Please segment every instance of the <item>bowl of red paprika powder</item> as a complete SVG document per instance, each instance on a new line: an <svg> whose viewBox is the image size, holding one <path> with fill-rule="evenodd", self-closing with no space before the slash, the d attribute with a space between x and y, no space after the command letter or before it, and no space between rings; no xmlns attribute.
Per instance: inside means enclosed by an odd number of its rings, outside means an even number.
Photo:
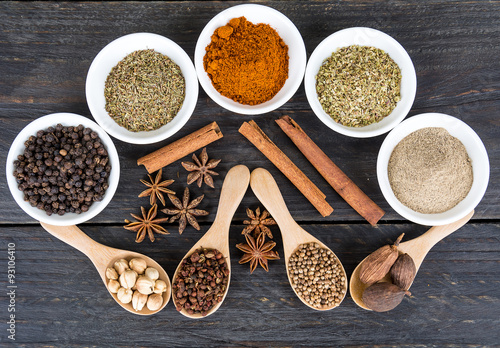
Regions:
<svg viewBox="0 0 500 348"><path fill-rule="evenodd" d="M262 114L277 109L292 97L302 82L306 64L306 52L303 40L297 28L287 17L278 11L267 6L252 4L245 4L229 8L216 15L205 27L201 33L197 42L194 61L198 78L202 87L212 100L228 110L242 114Z"/></svg>

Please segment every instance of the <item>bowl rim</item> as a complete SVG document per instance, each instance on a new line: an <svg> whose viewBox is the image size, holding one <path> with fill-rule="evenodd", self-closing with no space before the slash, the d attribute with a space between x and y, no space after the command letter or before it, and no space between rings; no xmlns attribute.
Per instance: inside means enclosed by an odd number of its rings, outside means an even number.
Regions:
<svg viewBox="0 0 500 348"><path fill-rule="evenodd" d="M464 217L474 209L482 199L487 189L489 178L489 160L485 146L475 131L463 121L455 117L440 113L423 113L409 118L401 123L390 132L384 140L380 148L377 160L377 179L383 195L391 207L401 216L415 223L431 226L437 226L452 223ZM403 205L395 196L391 188L387 171L388 162L394 148L404 137L417 130L430 127L443 127L453 136L460 140L465 146L472 161L474 179L472 186L467 196L457 205L448 211L437 214L425 214L419 213Z"/></svg>
<svg viewBox="0 0 500 348"><path fill-rule="evenodd" d="M343 29L333 33L327 37L315 48L308 61L304 79L304 86L308 102L315 115L329 128L343 135L360 138L374 137L388 132L403 120L408 114L413 104L416 95L417 85L417 80L415 68L409 54L399 42L389 35L379 30L366 27L353 27ZM336 122L324 111L318 100L316 90L316 75L321 65L333 52L339 48L355 44L380 48L390 55L400 68L402 73L401 88L401 99L394 110L389 115L379 122L363 127L347 127Z"/></svg>
<svg viewBox="0 0 500 348"><path fill-rule="evenodd" d="M117 38L104 46L94 58L89 68L86 79L85 90L87 104L94 119L102 128L112 136L124 142L135 144L150 144L164 140L176 133L185 125L192 115L197 104L199 89L197 75L192 61L186 52L176 43L172 40L159 34L143 32L138 32L125 35ZM105 110L104 83L112 68L127 55L137 50L152 49L167 56L179 66L185 79L186 92L182 107L172 121L153 131L131 132L116 123Z"/></svg>
<svg viewBox="0 0 500 348"><path fill-rule="evenodd" d="M302 82L306 67L307 57L305 45L302 37L299 31L293 22L281 12L269 6L257 4L240 4L228 8L220 12L211 19L205 26L199 36L195 47L194 62L199 81L203 89L210 98L220 106L230 111L241 114L250 115L255 115L267 113L279 108L293 97L300 86ZM238 103L222 95L214 88L210 79L204 69L203 64L203 58L205 54L205 48L210 42L211 37L215 30L219 27L227 24L230 19L243 16L252 23L263 23L268 24L275 29L288 46L289 66L289 76L281 90L269 101L256 105L247 105ZM284 37L284 31L280 32L284 27L292 38ZM278 21L280 27L275 23L268 21L271 18ZM256 20L252 18L258 14L260 18ZM291 63L294 62L293 71ZM293 56L289 53L293 50Z"/></svg>
<svg viewBox="0 0 500 348"><path fill-rule="evenodd" d="M120 165L118 153L112 140L106 132L96 123L90 119L80 115L72 113L60 112L62 113L54 113L42 116L32 121L23 128L18 134L12 143L9 150L6 161L6 175L9 189L14 199L21 209L34 219L38 221L57 226L65 226L74 225L88 221L100 213L109 203L113 197L117 189L120 175ZM48 127L57 125L59 123L68 126L77 126L80 124L97 132L108 153L109 159L112 166L111 172L108 181L108 187L102 201L93 203L87 212L79 214L71 213L66 213L61 216L54 214L48 216L44 211L32 206L24 200L24 195L19 189L13 174L14 166L14 162L25 147L24 143L31 135L35 135L38 130L48 129Z"/></svg>

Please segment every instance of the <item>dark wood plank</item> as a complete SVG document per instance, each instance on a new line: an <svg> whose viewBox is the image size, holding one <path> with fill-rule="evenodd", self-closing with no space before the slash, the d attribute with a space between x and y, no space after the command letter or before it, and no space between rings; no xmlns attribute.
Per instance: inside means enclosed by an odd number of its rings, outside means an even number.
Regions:
<svg viewBox="0 0 500 348"><path fill-rule="evenodd" d="M87 71L93 58L106 43L124 34L141 31L155 32L167 36L180 44L192 58L198 34L209 20L221 10L235 4L231 2L76 3L2 2L0 14L0 52L0 100L2 111L0 117L4 126L0 143L0 158L4 162L9 147L17 132L33 119L52 112L75 112L91 118L85 101L84 86ZM494 25L500 18L499 6L495 3L479 1L452 6L445 2L411 3L347 1L342 3L318 2L264 2L288 15L302 32L309 55L320 41L334 31L351 26L369 26L385 31L402 43L412 57L418 73L418 92L410 116L423 112L443 112L459 117L473 127L485 143L490 156L493 179L498 175L499 160L498 127L500 66L492 39L498 36L498 28ZM330 217L322 219L316 211L280 173L273 171L295 217L302 221L364 221L326 183L274 123L274 119L284 114L294 117L327 154L377 203L387 212L384 221L403 220L387 204L378 187L375 168L378 149L385 136L368 139L354 139L328 131L309 109L302 85L295 96L279 110L255 118L259 124L272 138L326 194L335 211ZM121 177L121 183L114 200L93 222L119 222L144 201L134 196L142 190L138 180L146 175L144 168L135 166L136 159L216 119L226 137L209 147L210 153L223 161L219 168L223 174L243 158L251 169L261 166L274 170L273 166L236 131L241 124L252 117L233 114L216 105L201 91L195 114L184 128L172 138L157 144L138 146L115 140L120 156L122 170L128 171L129 175ZM2 220L9 223L32 222L25 214L20 214L6 187L3 171L0 175L0 204L6 208L1 213ZM475 219L499 219L500 207L497 203L499 184L493 181L476 211ZM176 184L181 187L186 174L178 162L168 167L167 174L172 177L181 176ZM213 208L219 191L205 190ZM235 219L241 220L244 215L238 214ZM221 185L222 175L216 184Z"/></svg>
<svg viewBox="0 0 500 348"><path fill-rule="evenodd" d="M246 207L255 208L259 203L249 188L234 218L230 233L231 256L233 272L229 294L218 313L199 321L188 320L176 312L172 303L154 317L137 317L119 308L109 296L90 261L84 255L50 236L17 207L7 188L5 170L0 171L0 263L7 265L7 243L16 244L16 342L11 342L4 331L0 336L0 346L28 347L245 346L459 347L498 346L500 302L500 244L497 236L500 218L499 192L500 144L500 62L498 54L500 3L489 1L436 1L416 2L350 0L346 1L259 1L284 13L295 23L305 41L308 56L325 37L340 29L356 26L372 27L390 34L405 47L417 68L417 97L408 117L425 112L442 112L458 117L471 126L483 140L489 154L491 169L490 185L471 222L435 246L426 259L411 290L414 295L390 313L371 313L358 308L348 295L340 307L324 314L306 308L295 296L288 283L283 259L271 262L269 274L260 269L250 276L248 266L236 263L242 254L233 245L244 240L240 233ZM368 139L354 139L328 131L310 110L302 84L296 94L278 110L259 116L236 115L214 104L201 89L196 109L186 126L170 139L151 145L132 145L116 140L122 173L119 188L112 202L102 213L81 227L90 237L105 245L137 251L153 257L172 275L179 261L213 221L224 176L231 167L242 162L250 168L264 167L272 172L295 219L335 251L350 276L359 260L404 232L408 240L425 232L427 227L407 223L389 207L378 187L375 169L377 153L386 135ZM73 112L92 118L85 100L85 77L93 58L107 43L123 35L136 32L154 32L176 41L192 59L198 35L208 21L221 10L243 2L229 1L178 1L174 2L0 2L0 162L4 164L11 142L26 124L43 115L56 112ZM199 219L203 231L198 232L189 227L183 235L178 235L176 225L166 226L172 234L160 237L155 243L134 244L134 234L122 228L123 220L149 201L135 197L144 189L138 180L146 177L146 170L136 165L136 159L215 120L219 123L225 138L207 147L211 158L222 158L215 189L191 187L193 194L206 194L200 206L211 214ZM377 228L371 227L333 191L273 121L288 113L354 182L387 212ZM291 183L257 150L237 132L242 122L252 118L324 193L335 210L331 216L323 219ZM178 162L166 167L164 176L176 179L172 189L182 192L187 174ZM8 321L7 266L0 273L2 321ZM278 252L283 255L281 235L273 228Z"/></svg>
<svg viewBox="0 0 500 348"><path fill-rule="evenodd" d="M500 275L500 244L495 236L500 224L468 224L435 246L428 255L411 289L413 296L389 313L373 313L358 308L348 295L339 308L323 313L313 311L303 305L295 296L287 281L283 259L271 262L269 274L259 268L250 276L248 266L236 263L241 255L234 245L242 240L241 225L233 225L230 232L231 257L233 273L228 297L217 313L200 321L189 320L177 313L171 302L160 314L145 318L132 315L119 308L109 296L91 263L84 255L52 237L40 227L18 227L0 228L0 246L15 242L17 280L16 315L18 319L16 345L21 346L36 343L38 347L82 345L111 346L253 346L383 346L479 346L496 345L500 338L498 332L500 305L498 282ZM423 233L427 228L410 224L381 225L375 232L361 225L302 225L309 231L331 247L343 263L349 276L358 262L381 245L391 242L402 232L413 238ZM84 231L97 241L111 246L139 251L153 257L172 275L180 259L202 233L189 229L181 236L174 234L160 238L154 243L135 244L131 233L119 227L101 226L85 226ZM277 228L273 228L278 252L283 255L281 239ZM6 264L6 254L3 246L0 261ZM5 289L5 270L2 270L1 285Z"/></svg>

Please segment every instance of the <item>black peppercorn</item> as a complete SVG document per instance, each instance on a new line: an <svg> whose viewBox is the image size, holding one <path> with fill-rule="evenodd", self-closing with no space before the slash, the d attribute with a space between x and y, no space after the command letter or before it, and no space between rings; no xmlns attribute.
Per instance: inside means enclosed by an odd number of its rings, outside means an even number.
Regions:
<svg viewBox="0 0 500 348"><path fill-rule="evenodd" d="M19 155L14 162L14 175L19 188L24 194L24 200L33 206L45 211L49 216L53 214L63 215L68 212L77 214L87 211L93 202L102 200L106 190L109 186L107 182L111 168L108 164L109 157L97 133L82 125L66 127L60 124L43 130L39 130L24 143L25 147L23 154Z"/></svg>

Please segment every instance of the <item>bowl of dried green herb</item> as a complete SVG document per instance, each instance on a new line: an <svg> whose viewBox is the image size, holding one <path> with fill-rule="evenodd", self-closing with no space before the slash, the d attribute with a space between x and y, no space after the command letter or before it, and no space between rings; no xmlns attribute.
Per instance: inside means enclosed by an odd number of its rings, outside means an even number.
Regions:
<svg viewBox="0 0 500 348"><path fill-rule="evenodd" d="M109 204L118 186L120 174L120 167L118 154L111 138L101 127L88 118L70 113L55 113L38 118L30 123L17 135L10 148L6 162L6 177L11 194L20 207L33 218L41 222L59 226L75 225L89 220L97 215Z"/></svg>
<svg viewBox="0 0 500 348"><path fill-rule="evenodd" d="M411 117L396 126L386 137L379 151L377 162L377 176L380 188L387 201L394 210L406 219L419 224L433 226L449 224L462 218L474 210L484 196L489 180L489 159L485 148L481 140L471 127L464 122L454 117L438 113L427 113Z"/></svg>
<svg viewBox="0 0 500 348"><path fill-rule="evenodd" d="M387 132L393 128L405 118L412 106L416 93L416 73L410 57L403 47L394 39L385 33L371 28L356 27L341 30L330 35L319 44L310 57L306 69L304 82L307 99L316 116L331 129L347 136L363 138L377 136Z"/></svg>
<svg viewBox="0 0 500 348"><path fill-rule="evenodd" d="M173 41L160 35L149 33L134 33L116 39L103 48L94 59L89 69L86 82L86 97L89 108L96 122L112 136L128 143L147 144L163 140L171 136L184 126L191 116L196 105L198 94L198 81L192 61L183 49Z"/></svg>
<svg viewBox="0 0 500 348"><path fill-rule="evenodd" d="M209 97L218 104L226 109L236 113L252 115L267 113L280 107L294 95L303 80L306 63L306 50L301 34L291 20L277 10L267 6L256 4L244 4L231 7L221 12L209 21L201 33L196 44L194 60L200 84Z"/></svg>

